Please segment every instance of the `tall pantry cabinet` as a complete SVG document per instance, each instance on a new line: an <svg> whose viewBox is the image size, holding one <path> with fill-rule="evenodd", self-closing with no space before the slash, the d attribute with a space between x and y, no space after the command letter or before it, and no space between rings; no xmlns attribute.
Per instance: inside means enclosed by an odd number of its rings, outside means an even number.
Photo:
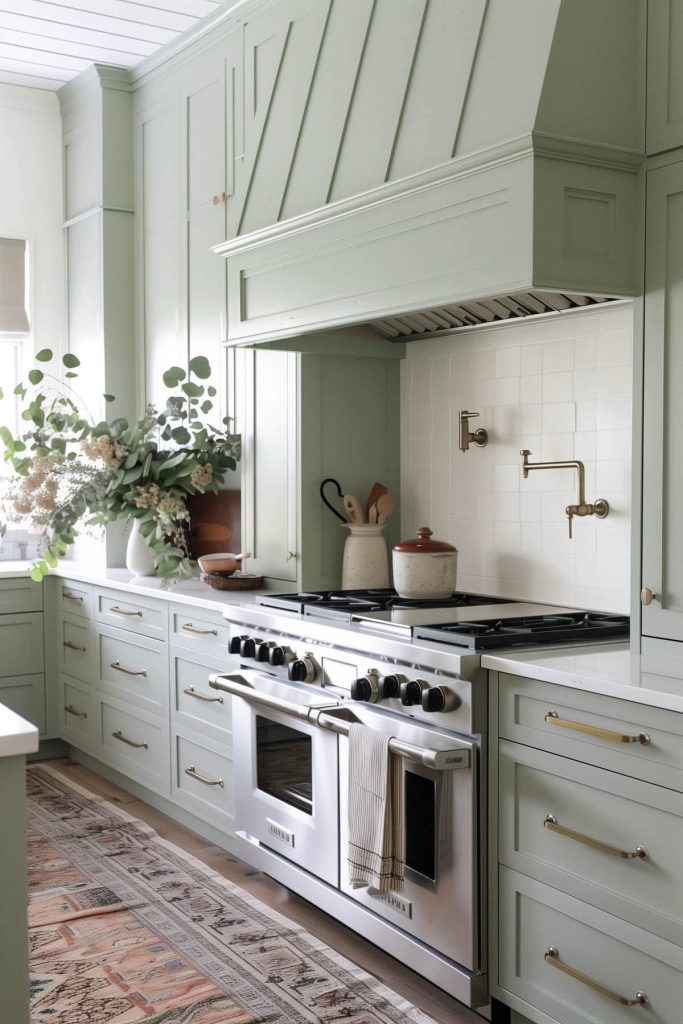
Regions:
<svg viewBox="0 0 683 1024"><path fill-rule="evenodd" d="M680 512L683 499L683 461L679 452L683 432L683 409L680 398L683 381L683 55L683 0L657 0L648 5L647 193L644 322L643 486L642 545L642 652L675 657L678 649L670 641L683 642L683 535L680 528Z"/></svg>

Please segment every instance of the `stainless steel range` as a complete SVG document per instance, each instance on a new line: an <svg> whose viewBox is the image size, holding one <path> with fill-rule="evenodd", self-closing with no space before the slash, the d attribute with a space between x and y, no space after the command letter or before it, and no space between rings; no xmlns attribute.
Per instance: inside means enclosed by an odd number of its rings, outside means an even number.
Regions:
<svg viewBox="0 0 683 1024"><path fill-rule="evenodd" d="M485 828L487 687L478 649L522 643L554 643L628 635L628 619L464 594L437 603L407 602L386 591L265 595L252 607L229 611L232 672L211 676L211 686L233 694L233 747L238 835L244 859L292 888L466 1004L476 1008L488 1003L485 921ZM348 730L353 721L390 736L390 747L400 758L406 829L406 884L402 893L350 888L346 860L348 825Z"/></svg>

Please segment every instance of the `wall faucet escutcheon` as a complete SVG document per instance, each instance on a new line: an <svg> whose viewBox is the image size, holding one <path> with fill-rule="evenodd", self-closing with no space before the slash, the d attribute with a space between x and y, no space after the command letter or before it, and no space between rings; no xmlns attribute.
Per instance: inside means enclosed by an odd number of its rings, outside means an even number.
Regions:
<svg viewBox="0 0 683 1024"><path fill-rule="evenodd" d="M470 431L469 426L469 419L478 417L480 413L462 410L459 412L460 434L459 447L462 452L466 452L469 448L470 444L474 444L480 447L487 445L488 441L488 432L483 427L475 431Z"/></svg>

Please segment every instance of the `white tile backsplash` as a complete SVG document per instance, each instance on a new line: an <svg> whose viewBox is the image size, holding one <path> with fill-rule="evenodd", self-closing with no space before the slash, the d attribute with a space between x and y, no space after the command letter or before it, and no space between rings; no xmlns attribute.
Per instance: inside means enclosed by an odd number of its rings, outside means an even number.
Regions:
<svg viewBox="0 0 683 1024"><path fill-rule="evenodd" d="M632 306L621 304L540 319L532 319L409 345L402 366L402 534L408 536L427 523L440 538L458 546L458 587L470 591L625 612L629 610L632 349ZM574 518L571 542L564 507L577 499L577 473L573 470L537 470L522 478L520 448L531 449L530 462L579 459L586 465L586 499L606 498L612 508L608 519ZM470 426L489 430L489 445L461 453L458 446L458 411L464 407L481 414Z"/></svg>

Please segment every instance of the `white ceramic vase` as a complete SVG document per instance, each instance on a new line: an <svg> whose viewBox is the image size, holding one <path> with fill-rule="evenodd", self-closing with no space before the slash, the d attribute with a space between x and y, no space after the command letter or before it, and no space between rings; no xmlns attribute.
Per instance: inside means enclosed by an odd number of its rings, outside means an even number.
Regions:
<svg viewBox="0 0 683 1024"><path fill-rule="evenodd" d="M387 588L389 584L388 555L385 539L382 534L384 525L347 523L343 525L351 531L345 543L343 555L341 585L342 589Z"/></svg>
<svg viewBox="0 0 683 1024"><path fill-rule="evenodd" d="M140 530L140 524L138 518L133 518L132 525L128 539L126 553L126 568L135 576L152 576L156 575L154 552L148 545L146 540Z"/></svg>

